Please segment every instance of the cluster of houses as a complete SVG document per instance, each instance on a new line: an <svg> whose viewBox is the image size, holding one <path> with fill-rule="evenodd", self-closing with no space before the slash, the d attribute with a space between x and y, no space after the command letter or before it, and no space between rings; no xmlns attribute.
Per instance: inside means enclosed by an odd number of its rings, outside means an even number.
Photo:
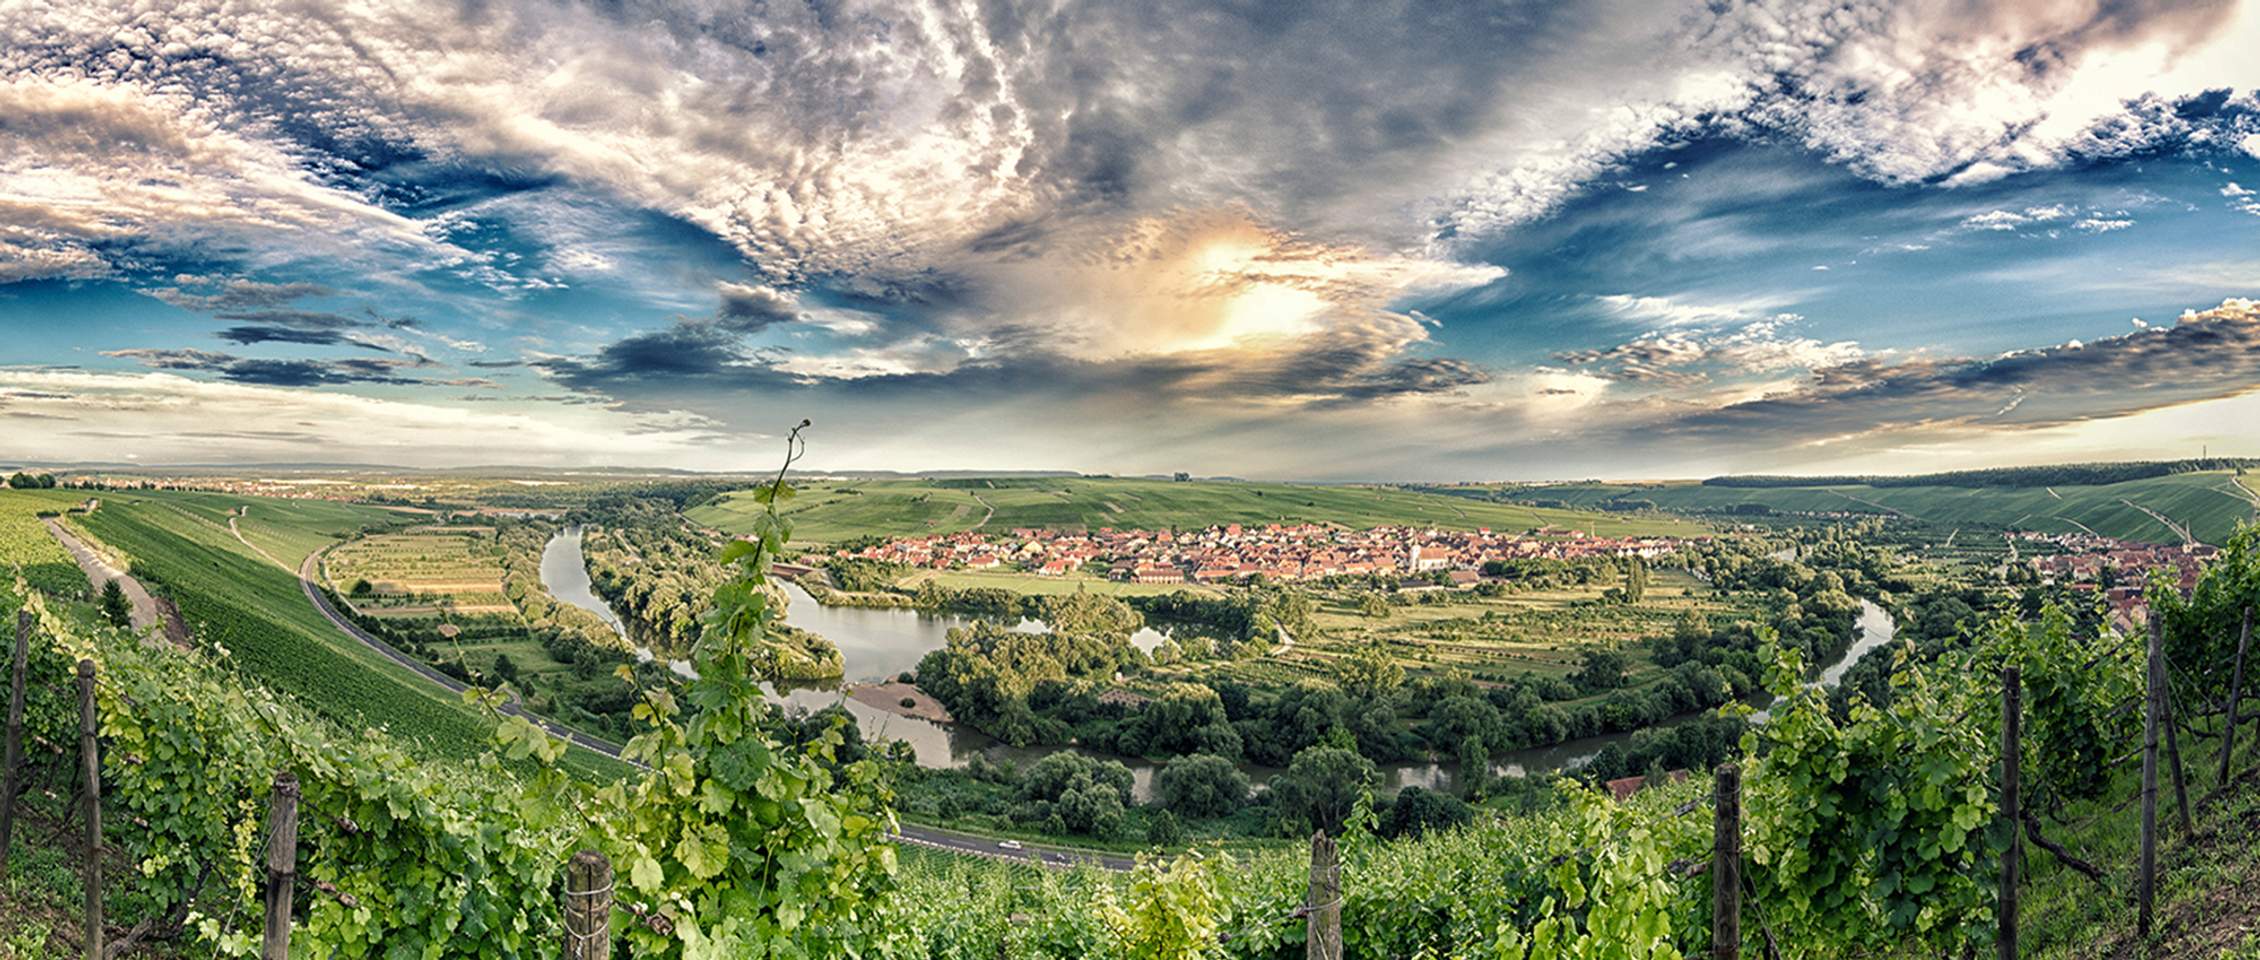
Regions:
<svg viewBox="0 0 2260 960"><path fill-rule="evenodd" d="M2194 587L2205 564L2219 552L2216 546L2201 544L2156 545L2087 534L2042 534L2019 533L2013 541L2024 552L2041 552L2029 561L2043 583L2063 585L2074 590L2100 592L2112 610L2113 619L2126 626L2144 622L2146 611L2143 594L2155 571L2162 571L2185 593Z"/></svg>
<svg viewBox="0 0 2260 960"><path fill-rule="evenodd" d="M1671 553L1688 541L1663 537L1618 538L1589 536L1585 532L1547 529L1531 533L1496 533L1487 528L1465 531L1400 526L1355 530L1316 524L1246 526L1226 524L1193 531L1015 529L1007 536L969 532L901 538L838 554L931 569L1005 569L1058 577L1091 567L1103 567L1113 578L1146 583L1228 583L1258 577L1289 582L1339 575L1446 573L1456 579L1472 580L1483 563L1495 560L1546 558L1572 560L1593 557L1657 557Z"/></svg>

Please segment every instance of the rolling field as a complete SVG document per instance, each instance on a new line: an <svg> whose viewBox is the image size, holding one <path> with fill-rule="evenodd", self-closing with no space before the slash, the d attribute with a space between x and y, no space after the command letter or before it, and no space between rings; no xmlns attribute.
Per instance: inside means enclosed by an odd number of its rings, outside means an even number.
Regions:
<svg viewBox="0 0 2260 960"><path fill-rule="evenodd" d="M461 527L420 527L402 532L372 536L343 544L324 557L325 576L330 586L345 597L358 614L376 617L494 616L516 621L518 612L503 591L504 566L491 528ZM362 580L370 584L366 593L355 588Z"/></svg>
<svg viewBox="0 0 2260 960"><path fill-rule="evenodd" d="M277 691L294 696L316 711L353 726L380 726L447 756L466 757L483 752L489 737L487 720L452 696L426 684L337 631L308 604L296 578L235 539L225 525L225 508L214 518L215 504L150 493L109 494L98 512L73 519L79 527L132 560L134 572L165 588L200 639L228 648L237 667ZM253 500L254 515L271 502ZM307 532L289 538L303 543ZM249 498L226 498L234 504Z"/></svg>
<svg viewBox="0 0 2260 960"><path fill-rule="evenodd" d="M12 615L19 604L14 595L14 580L19 569L30 587L47 593L69 596L84 595L88 588L87 578L45 528L38 513L68 509L85 498L76 491L0 489L0 614Z"/></svg>
<svg viewBox="0 0 2260 960"><path fill-rule="evenodd" d="M1596 506L1611 499L1649 500L1666 510L1714 511L1750 503L1790 512L1858 512L1897 514L1947 528L1966 526L1992 530L2021 529L2052 533L2090 533L2149 542L2180 543L2186 535L2206 543L2221 543L2241 523L2252 521L2260 496L2252 490L2253 477L2239 478L2225 471L2187 473L2092 486L2008 487L1909 486L1722 487L1691 482L1658 484L1568 484L1513 488L1518 496L1560 500L1575 506Z"/></svg>
<svg viewBox="0 0 2260 960"><path fill-rule="evenodd" d="M1354 528L1399 525L1518 530L1551 526L1609 535L1698 535L1708 531L1699 524L1670 517L1617 515L1486 502L1393 488L1212 481L1188 482L1117 478L999 478L808 483L785 508L800 542L832 542L870 536L900 536L978 530L1003 534L1018 526L1063 529L1191 529L1229 523L1331 523ZM746 490L688 511L693 521L734 533L747 532L760 507Z"/></svg>
<svg viewBox="0 0 2260 960"><path fill-rule="evenodd" d="M1637 683L1653 671L1640 639L1669 633L1685 611L1694 610L1717 621L1748 613L1712 597L1696 578L1681 570L1657 569L1642 602L1632 605L1596 604L1608 584L1542 589L1452 603L1391 605L1388 618L1374 619L1354 609L1347 595L1327 597L1314 615L1321 634L1298 644L1284 659L1321 662L1345 655L1370 637L1387 639L1400 665L1413 675L1456 670L1494 679L1527 671L1544 676L1564 676L1576 670L1584 648L1594 646L1625 651L1635 665L1632 675Z"/></svg>

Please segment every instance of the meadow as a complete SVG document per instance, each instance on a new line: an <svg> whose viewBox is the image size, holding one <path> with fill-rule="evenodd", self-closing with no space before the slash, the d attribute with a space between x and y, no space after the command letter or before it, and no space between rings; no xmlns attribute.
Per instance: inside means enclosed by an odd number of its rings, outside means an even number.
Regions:
<svg viewBox="0 0 2260 960"><path fill-rule="evenodd" d="M2251 522L2260 503L2250 477L2238 477L2228 471L2202 471L2105 484L2025 487L1893 486L1729 487L1681 481L1651 484L1589 483L1449 488L1456 494L1470 498L1496 496L1559 501L1571 507L1598 508L1611 501L1648 501L1667 511L1724 512L1749 503L1788 513L1871 513L1903 516L1944 529L1966 528L1975 533L1997 533L2007 528L2052 533L2087 533L2157 543L2181 543L2186 535L2208 543L2223 543L2239 523Z"/></svg>
<svg viewBox="0 0 2260 960"><path fill-rule="evenodd" d="M1699 535L1709 531L1699 523L1661 515L1625 515L1477 501L1392 487L1086 477L1054 478L1013 477L934 480L809 481L784 509L798 541L814 543L977 530L1005 534L1016 528L1091 529L1195 529L1219 524L1327 523L1356 528L1394 525L1521 530L1551 527L1609 535ZM736 491L686 511L691 520L732 533L747 532L761 508L749 491Z"/></svg>
<svg viewBox="0 0 2260 960"><path fill-rule="evenodd" d="M357 539L334 548L323 559L325 579L362 616L382 617L493 616L516 621L517 611L503 591L504 565L493 527L427 526Z"/></svg>

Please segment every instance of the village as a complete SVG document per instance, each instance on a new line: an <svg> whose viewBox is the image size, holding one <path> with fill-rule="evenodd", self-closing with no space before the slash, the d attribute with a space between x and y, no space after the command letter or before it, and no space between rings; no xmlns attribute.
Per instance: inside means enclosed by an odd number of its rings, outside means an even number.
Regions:
<svg viewBox="0 0 2260 960"><path fill-rule="evenodd" d="M1394 526L1357 530L1318 524L1246 526L1230 523L1193 531L1100 529L1090 532L1020 528L1002 536L969 532L893 539L836 554L927 569L1014 570L1045 576L1063 576L1089 569L1119 580L1147 583L1219 583L1261 578L1277 581L1313 580L1332 576L1441 573L1457 581L1472 581L1486 562L1519 559L1654 558L1674 552L1691 540L1667 537L1599 537L1578 531L1547 528L1528 533L1501 533L1485 528L1470 531Z"/></svg>
<svg viewBox="0 0 2260 960"><path fill-rule="evenodd" d="M2077 591L2099 592L2111 609L2112 618L2123 626L2144 623L2146 615L2144 593L2155 571L2165 571L2168 580L2185 594L2195 586L2203 567L2219 553L2219 547L2197 543L2162 545L2087 534L2050 534L2022 532L2010 536L2012 550L2041 553L2029 561L2042 583L2063 585Z"/></svg>

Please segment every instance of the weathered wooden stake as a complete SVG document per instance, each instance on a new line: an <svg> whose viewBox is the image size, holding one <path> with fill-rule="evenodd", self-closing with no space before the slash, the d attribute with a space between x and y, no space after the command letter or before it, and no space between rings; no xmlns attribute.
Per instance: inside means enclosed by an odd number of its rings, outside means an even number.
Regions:
<svg viewBox="0 0 2260 960"><path fill-rule="evenodd" d="M582 850L569 861L566 872L564 926L564 960L610 960L613 953L610 925L613 908L613 873L611 863L601 854L592 850Z"/></svg>
<svg viewBox="0 0 2260 960"><path fill-rule="evenodd" d="M2002 671L2003 692L2001 813L2011 832L2010 843L2002 855L1998 913L1999 930L1997 941L2000 960L2015 960L2018 956L2019 891L2022 853L2021 795L2021 679L2019 667L2009 664Z"/></svg>
<svg viewBox="0 0 2260 960"><path fill-rule="evenodd" d="M2233 745L2240 720L2239 709L2246 657L2251 633L2252 610L2248 605L2244 610L2237 652L2232 673L2232 683L2226 710L2226 724L2223 731L2219 770L2215 791L2225 790L2230 780Z"/></svg>
<svg viewBox="0 0 2260 960"><path fill-rule="evenodd" d="M1741 939L1740 924L1741 858L1740 811L1740 779L1738 765L1728 762L1717 767L1714 774L1714 845L1709 869L1712 880L1712 960L1739 960Z"/></svg>
<svg viewBox="0 0 2260 960"><path fill-rule="evenodd" d="M31 612L27 609L18 609L10 679L10 690L5 732L4 759L0 759L0 878L7 877L17 796L21 789L21 746L29 634L31 627Z"/></svg>
<svg viewBox="0 0 2260 960"><path fill-rule="evenodd" d="M264 891L265 928L261 955L263 960L287 960L291 933L298 834L300 787L296 776L286 770L276 774L270 798L269 835L266 853L266 873Z"/></svg>
<svg viewBox="0 0 2260 960"><path fill-rule="evenodd" d="M86 953L89 960L105 960L102 896L102 837L100 795L100 771L95 689L96 679L94 662L83 658L76 669L81 711L81 756L85 782L82 794L85 805L86 851L83 882L85 899Z"/></svg>
<svg viewBox="0 0 2260 960"><path fill-rule="evenodd" d="M1306 960L1342 960L1344 950L1341 927L1341 891L1338 852L1335 842L1321 830L1313 835L1311 847L1311 862L1306 899Z"/></svg>
<svg viewBox="0 0 2260 960"><path fill-rule="evenodd" d="M2161 709L2169 771L2176 798L2178 814L2185 834L2195 832L2187 794L2184 768L2178 744L2179 720L2170 683L2170 672L2164 667L2165 657L2161 647L2160 689Z"/></svg>
<svg viewBox="0 0 2260 960"><path fill-rule="evenodd" d="M2159 727L2162 697L2161 688L2160 631L2154 618L2150 626L2146 671L2145 727L2140 802L2140 846L2137 881L2138 911L2138 936L2147 939L2151 933L2156 856L2156 806Z"/></svg>

